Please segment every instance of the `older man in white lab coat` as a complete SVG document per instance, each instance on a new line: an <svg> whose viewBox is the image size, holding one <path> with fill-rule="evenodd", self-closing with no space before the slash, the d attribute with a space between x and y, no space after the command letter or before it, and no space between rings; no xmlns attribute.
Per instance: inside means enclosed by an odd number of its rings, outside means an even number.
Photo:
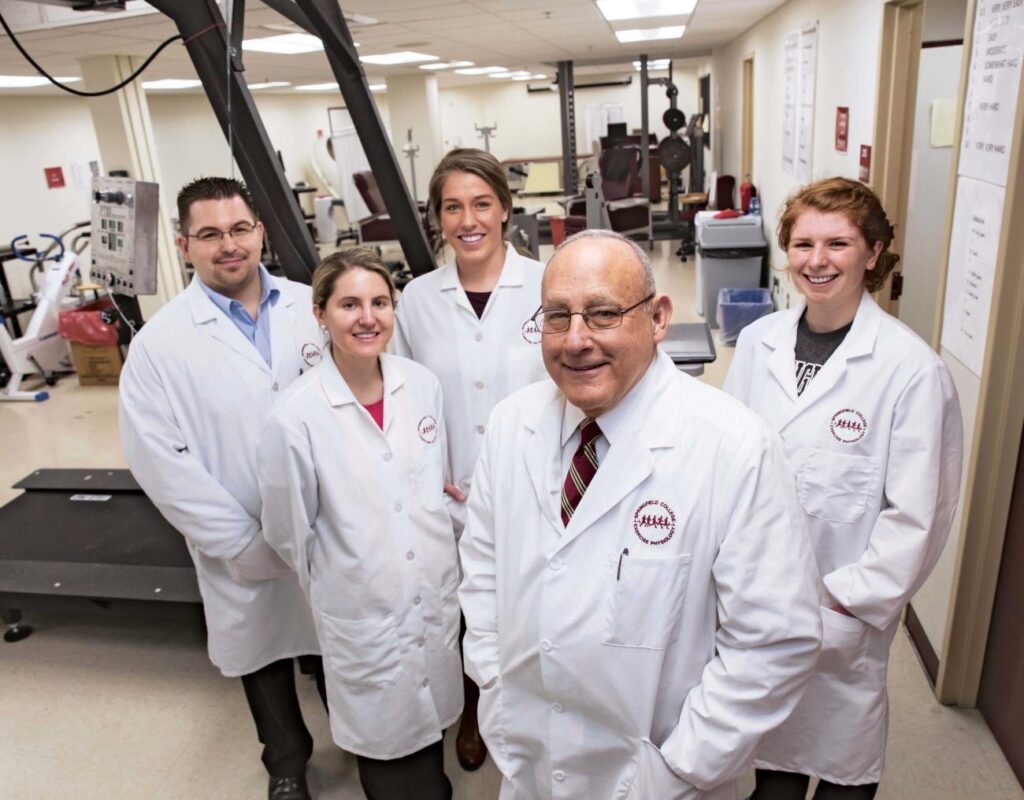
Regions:
<svg viewBox="0 0 1024 800"><path fill-rule="evenodd" d="M468 672L481 687L480 727L503 777L501 800L680 800L735 797L734 778L748 766L759 736L781 723L796 704L816 662L820 636L816 570L778 441L755 416L723 393L678 372L659 347L671 317L670 299L656 293L648 259L634 243L608 231L587 231L564 242L547 266L538 316L545 364L552 378L517 392L495 408L474 478L467 525L460 546L465 576L459 592L469 629L464 644Z"/></svg>
<svg viewBox="0 0 1024 800"><path fill-rule="evenodd" d="M320 653L310 610L295 576L263 539L260 522L261 505L256 476L256 440L272 407L289 383L320 359L323 337L312 314L310 287L271 276L261 264L262 230L245 187L236 180L204 177L184 187L178 198L181 232L178 243L196 273L189 287L161 309L134 340L120 380L120 425L124 453L134 476L161 513L184 535L194 561L206 616L210 659L226 677L241 677L263 750L262 759L270 775L269 800L308 800L304 768L313 745L302 718L295 690L294 657ZM322 666L317 682L322 691Z"/></svg>

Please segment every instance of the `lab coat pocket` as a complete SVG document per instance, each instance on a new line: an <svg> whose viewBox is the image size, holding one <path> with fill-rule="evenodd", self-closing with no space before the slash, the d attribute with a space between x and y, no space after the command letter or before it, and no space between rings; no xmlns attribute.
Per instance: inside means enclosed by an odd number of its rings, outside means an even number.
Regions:
<svg viewBox="0 0 1024 800"><path fill-rule="evenodd" d="M352 685L375 686L391 686L401 677L403 670L395 617L391 614L378 618L354 620L340 619L321 613L320 620L323 639L321 643L329 671L339 680Z"/></svg>
<svg viewBox="0 0 1024 800"><path fill-rule="evenodd" d="M701 797L700 791L694 786L674 773L665 761L660 749L648 739L641 740L636 773L626 797L629 800L692 800Z"/></svg>
<svg viewBox="0 0 1024 800"><path fill-rule="evenodd" d="M661 557L650 557L615 553L608 556L608 617L604 645L662 650L677 636L691 557L685 554Z"/></svg>
<svg viewBox="0 0 1024 800"><path fill-rule="evenodd" d="M511 393L519 389L543 379L547 375L539 345L527 345L507 348L507 392Z"/></svg>
<svg viewBox="0 0 1024 800"><path fill-rule="evenodd" d="M444 502L444 476L442 464L442 451L439 445L435 444L425 448L415 456L414 463L415 478L419 496L424 508L430 511L436 511L441 509Z"/></svg>
<svg viewBox="0 0 1024 800"><path fill-rule="evenodd" d="M822 647L819 657L818 672L839 675L858 670L865 650L869 626L858 618L846 615L821 606L820 611L822 619Z"/></svg>
<svg viewBox="0 0 1024 800"><path fill-rule="evenodd" d="M796 476L800 503L805 512L813 516L832 522L849 524L855 522L863 515L877 466L876 457L844 454L814 449L806 449L801 452Z"/></svg>

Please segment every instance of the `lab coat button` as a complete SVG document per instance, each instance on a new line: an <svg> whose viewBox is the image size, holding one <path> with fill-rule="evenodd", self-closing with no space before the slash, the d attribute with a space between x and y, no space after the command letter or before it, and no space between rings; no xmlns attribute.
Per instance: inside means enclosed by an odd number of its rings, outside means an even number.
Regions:
<svg viewBox="0 0 1024 800"><path fill-rule="evenodd" d="M406 556L407 560L414 560L415 556L414 552L410 550L410 551L407 552Z"/></svg>
<svg viewBox="0 0 1024 800"><path fill-rule="evenodd" d="M425 644L425 637L419 637L417 640L417 645L422 648Z"/></svg>
<svg viewBox="0 0 1024 800"><path fill-rule="evenodd" d="M485 431L485 426L483 425L476 425L476 430L479 434L483 434Z"/></svg>
<svg viewBox="0 0 1024 800"><path fill-rule="evenodd" d="M278 391L279 387L279 385L276 381L274 384L273 382L272 389L274 391Z"/></svg>
<svg viewBox="0 0 1024 800"><path fill-rule="evenodd" d="M392 454L390 452L383 454L383 460L386 462L390 462L392 459Z"/></svg>
<svg viewBox="0 0 1024 800"><path fill-rule="evenodd" d="M425 678L422 682L422 687L424 688L428 687L429 683L429 679Z"/></svg>
<svg viewBox="0 0 1024 800"><path fill-rule="evenodd" d="M542 650L545 652L549 652L552 648L552 645L548 639L542 640L540 645Z"/></svg>
<svg viewBox="0 0 1024 800"><path fill-rule="evenodd" d="M555 780L560 782L565 781L567 776L564 772L560 770L556 770L552 776Z"/></svg>
<svg viewBox="0 0 1024 800"><path fill-rule="evenodd" d="M396 502L394 507L396 512L401 512L403 508L402 504L400 502Z"/></svg>
<svg viewBox="0 0 1024 800"><path fill-rule="evenodd" d="M564 706L560 703L554 703L553 706L553 710L558 713L561 713L565 711Z"/></svg>
<svg viewBox="0 0 1024 800"><path fill-rule="evenodd" d="M418 595L413 598L413 604L417 606L421 604L421 597Z"/></svg>
<svg viewBox="0 0 1024 800"><path fill-rule="evenodd" d="M474 337L477 342L481 342L483 337L481 332L477 332Z"/></svg>
<svg viewBox="0 0 1024 800"><path fill-rule="evenodd" d="M549 563L549 568L553 570L557 570L561 569L564 564L561 560L557 558L553 558Z"/></svg>
<svg viewBox="0 0 1024 800"><path fill-rule="evenodd" d="M477 380L474 385L478 389L483 389L484 387L484 383L485 382Z"/></svg>

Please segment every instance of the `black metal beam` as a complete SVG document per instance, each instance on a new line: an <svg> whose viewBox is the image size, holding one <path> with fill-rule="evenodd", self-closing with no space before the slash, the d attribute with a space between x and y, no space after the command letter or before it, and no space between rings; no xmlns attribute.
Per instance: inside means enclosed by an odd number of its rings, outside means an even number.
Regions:
<svg viewBox="0 0 1024 800"><path fill-rule="evenodd" d="M229 72L226 22L214 0L150 0L151 5L174 21L184 39L184 43L213 110L226 136L233 140L234 155L286 275L291 279L308 283L319 259L316 248L295 197L287 181L241 72L233 67Z"/></svg>
<svg viewBox="0 0 1024 800"><path fill-rule="evenodd" d="M266 4L322 40L331 67L388 212L394 225L407 262L414 276L434 270L436 264L420 219L419 211L407 186L399 163L375 104L350 33L337 0L263 0Z"/></svg>
<svg viewBox="0 0 1024 800"><path fill-rule="evenodd" d="M560 61L557 66L558 70L557 75L559 89L561 120L563 174L563 188L566 195L576 195L579 186L576 143L573 66L573 61Z"/></svg>

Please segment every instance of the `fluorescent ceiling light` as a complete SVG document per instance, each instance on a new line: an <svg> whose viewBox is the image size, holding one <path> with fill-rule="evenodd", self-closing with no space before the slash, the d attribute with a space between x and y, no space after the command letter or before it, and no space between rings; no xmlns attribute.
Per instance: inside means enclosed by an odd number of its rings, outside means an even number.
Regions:
<svg viewBox="0 0 1024 800"><path fill-rule="evenodd" d="M521 70L519 71L509 71L498 73L489 73L488 78L503 79L510 78L514 79L525 78L530 78L531 72Z"/></svg>
<svg viewBox="0 0 1024 800"><path fill-rule="evenodd" d="M611 21L668 16L678 16L692 14L698 0L597 0L598 7L605 19Z"/></svg>
<svg viewBox="0 0 1024 800"><path fill-rule="evenodd" d="M39 86L50 85L49 80L41 76L18 76L0 75L0 88L30 88ZM61 83L71 83L80 81L82 78L74 77L55 77L55 80Z"/></svg>
<svg viewBox="0 0 1024 800"><path fill-rule="evenodd" d="M323 51L324 47L321 38L305 33L289 33L264 38L243 40L242 45L244 50L280 54L298 54Z"/></svg>
<svg viewBox="0 0 1024 800"><path fill-rule="evenodd" d="M656 40L673 39L682 37L686 26L681 25L644 29L640 29L620 30L615 32L616 37L620 43L626 43L643 42Z"/></svg>
<svg viewBox="0 0 1024 800"><path fill-rule="evenodd" d="M491 66L489 67L475 67L455 70L456 74L469 75L484 75L494 73L502 73L509 72L505 67Z"/></svg>
<svg viewBox="0 0 1024 800"><path fill-rule="evenodd" d="M410 51L399 51L396 52L365 56L361 56L360 61L367 63L378 65L391 65L413 63L431 61L437 61L439 57Z"/></svg>
<svg viewBox="0 0 1024 800"><path fill-rule="evenodd" d="M302 85L294 87L296 91L326 91L337 90L339 87L337 83L320 83L316 84Z"/></svg>
<svg viewBox="0 0 1024 800"><path fill-rule="evenodd" d="M542 80L547 78L547 74L530 74L525 76L512 78L517 81Z"/></svg>
<svg viewBox="0 0 1024 800"><path fill-rule="evenodd" d="M248 84L248 89L253 90L289 86L292 83L285 81L271 81L262 83Z"/></svg>
<svg viewBox="0 0 1024 800"><path fill-rule="evenodd" d="M665 70L669 67L670 59L666 58L661 59L649 60L648 61L647 65L649 70ZM641 66L641 62L637 60L632 62L635 70L640 72Z"/></svg>
<svg viewBox="0 0 1024 800"><path fill-rule="evenodd" d="M370 84L369 88L371 92L382 92L386 91L386 84L381 83L379 84Z"/></svg>
<svg viewBox="0 0 1024 800"><path fill-rule="evenodd" d="M167 90L193 88L201 85L201 81L196 79L161 79L158 80L143 82L142 86L144 90Z"/></svg>
<svg viewBox="0 0 1024 800"><path fill-rule="evenodd" d="M452 68L461 68L474 66L474 62L468 61L456 61L454 62L440 62L420 65L419 68L425 70L438 70Z"/></svg>

